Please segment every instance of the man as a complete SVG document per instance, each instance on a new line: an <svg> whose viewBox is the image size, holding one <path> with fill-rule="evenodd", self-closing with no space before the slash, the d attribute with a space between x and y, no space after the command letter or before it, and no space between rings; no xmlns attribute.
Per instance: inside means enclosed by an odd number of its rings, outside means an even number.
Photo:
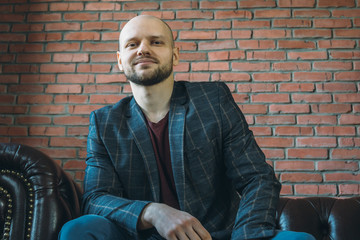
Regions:
<svg viewBox="0 0 360 240"><path fill-rule="evenodd" d="M116 104L95 111L91 114L88 141L87 167L84 182L83 210L86 215L64 225L59 239L166 239L170 240L249 239L269 238L277 235L274 239L290 239L297 236L303 239L313 239L302 233L282 232L276 235L275 227L275 211L279 196L280 184L276 179L272 168L265 162L265 158L247 125L244 117L234 101L229 90L224 83L198 83L174 82L173 67L179 63L179 49L174 46L171 29L162 20L149 16L138 16L129 21L122 30L119 41L120 49L117 55L119 68L124 72L131 85L133 97L127 97Z"/></svg>

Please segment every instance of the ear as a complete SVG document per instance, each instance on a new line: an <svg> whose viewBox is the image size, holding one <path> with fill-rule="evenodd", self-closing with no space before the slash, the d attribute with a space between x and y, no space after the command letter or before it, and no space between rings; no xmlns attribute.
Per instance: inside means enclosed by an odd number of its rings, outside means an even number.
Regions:
<svg viewBox="0 0 360 240"><path fill-rule="evenodd" d="M121 71L123 71L123 66L122 68L121 60L120 51L117 51L117 60L118 66Z"/></svg>
<svg viewBox="0 0 360 240"><path fill-rule="evenodd" d="M179 54L179 49L178 47L174 47L173 50L173 65L175 66L179 64L179 56L180 52Z"/></svg>

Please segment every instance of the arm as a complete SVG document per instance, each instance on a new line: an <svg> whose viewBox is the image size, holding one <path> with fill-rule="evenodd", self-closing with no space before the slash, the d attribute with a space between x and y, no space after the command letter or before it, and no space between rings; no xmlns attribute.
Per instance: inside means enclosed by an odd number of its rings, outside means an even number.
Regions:
<svg viewBox="0 0 360 240"><path fill-rule="evenodd" d="M90 117L90 122L88 140L86 166L84 184L83 207L83 212L86 214L95 214L103 216L116 222L125 230L129 232L132 236L137 234L137 223L140 215L143 209L149 202L143 201L134 201L125 198L122 185L118 178L118 177L106 148L100 136L98 122L96 114L93 112Z"/></svg>
<svg viewBox="0 0 360 240"><path fill-rule="evenodd" d="M227 170L227 175L232 181L241 198L235 223L233 228L232 239L249 239L269 237L275 235L275 214L281 185L276 178L273 169L266 163L264 154L258 146L251 131L250 131L243 115L234 101L228 88L224 84L220 86L220 108L223 125L223 156Z"/></svg>

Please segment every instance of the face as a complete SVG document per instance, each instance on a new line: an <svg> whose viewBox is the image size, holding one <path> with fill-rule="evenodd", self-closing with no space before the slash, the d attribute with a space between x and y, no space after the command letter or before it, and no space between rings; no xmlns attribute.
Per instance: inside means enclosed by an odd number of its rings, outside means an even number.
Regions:
<svg viewBox="0 0 360 240"><path fill-rule="evenodd" d="M139 85L148 86L154 85L172 77L173 79L173 66L178 64L179 49L173 47L173 43L171 31L162 21L154 17L146 16L139 16L129 21L125 26L121 32L120 39L120 50L118 53L118 62L120 70L124 71L124 73L129 81Z"/></svg>

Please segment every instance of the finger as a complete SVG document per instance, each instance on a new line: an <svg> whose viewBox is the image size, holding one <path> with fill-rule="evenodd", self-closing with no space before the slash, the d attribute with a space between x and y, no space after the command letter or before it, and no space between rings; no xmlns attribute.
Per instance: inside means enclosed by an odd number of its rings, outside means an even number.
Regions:
<svg viewBox="0 0 360 240"><path fill-rule="evenodd" d="M176 235L177 239L180 240L190 240L188 239L192 240L192 239L188 237L186 233L183 231L178 231Z"/></svg>
<svg viewBox="0 0 360 240"><path fill-rule="evenodd" d="M200 239L205 240L211 239L210 233L204 228L200 222L196 222L195 224L194 222L193 229L197 234L200 238Z"/></svg>

